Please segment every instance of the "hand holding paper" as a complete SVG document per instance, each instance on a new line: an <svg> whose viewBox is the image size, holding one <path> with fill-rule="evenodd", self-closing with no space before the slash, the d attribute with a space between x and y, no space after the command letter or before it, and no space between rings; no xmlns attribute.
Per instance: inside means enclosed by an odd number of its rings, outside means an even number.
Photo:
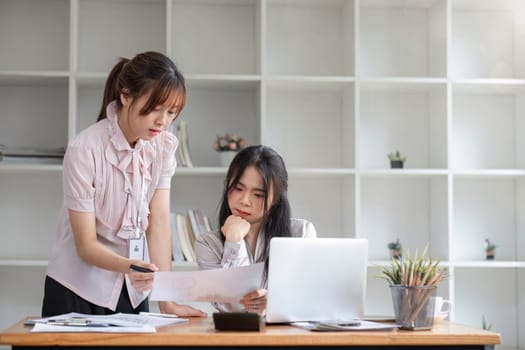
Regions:
<svg viewBox="0 0 525 350"><path fill-rule="evenodd" d="M204 301L226 303L237 303L245 294L260 288L264 264L258 263L253 265L210 270L175 272L156 272L150 300L171 301L171 300L182 301Z"/></svg>

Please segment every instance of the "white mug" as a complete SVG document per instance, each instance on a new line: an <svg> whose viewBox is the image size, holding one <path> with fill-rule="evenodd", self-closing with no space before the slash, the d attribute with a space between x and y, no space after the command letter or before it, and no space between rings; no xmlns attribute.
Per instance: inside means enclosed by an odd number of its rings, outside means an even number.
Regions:
<svg viewBox="0 0 525 350"><path fill-rule="evenodd" d="M443 319L447 317L451 310L452 305L451 301L442 297L434 297L434 317L443 318Z"/></svg>

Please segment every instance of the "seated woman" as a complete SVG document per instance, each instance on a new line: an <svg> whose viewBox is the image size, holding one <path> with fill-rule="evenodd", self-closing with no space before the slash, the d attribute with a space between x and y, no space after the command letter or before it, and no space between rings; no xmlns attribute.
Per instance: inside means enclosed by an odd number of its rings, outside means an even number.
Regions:
<svg viewBox="0 0 525 350"><path fill-rule="evenodd" d="M241 299L238 304L222 304L214 303L215 308L221 311L243 311L256 312L265 315L267 296L266 287L270 239L274 237L317 237L314 225L309 221L291 218L291 211L287 196L288 182L288 174L282 157L270 147L257 145L245 148L236 155L229 167L225 182L219 209L219 232L211 232L200 236L195 243L196 255L199 269L213 269L248 265L265 261L265 271L260 289L250 292Z"/></svg>

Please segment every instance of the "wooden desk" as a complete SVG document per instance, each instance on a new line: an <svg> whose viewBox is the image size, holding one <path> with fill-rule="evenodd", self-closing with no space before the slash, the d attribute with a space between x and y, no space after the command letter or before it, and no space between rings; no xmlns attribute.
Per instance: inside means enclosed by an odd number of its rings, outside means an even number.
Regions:
<svg viewBox="0 0 525 350"><path fill-rule="evenodd" d="M0 344L12 345L13 349L48 348L55 346L72 349L76 347L84 350L101 347L123 346L127 349L149 348L158 349L169 347L190 347L194 350L212 347L257 347L257 349L269 349L273 347L287 347L288 349L308 346L338 348L366 349L372 347L376 349L386 348L390 350L405 348L409 346L428 347L435 349L493 349L495 345L500 343L500 334L446 322L436 323L431 331L406 331L402 330L357 332L312 332L286 325L268 325L263 332L221 332L214 329L212 317L191 319L188 323L159 328L157 333L145 334L73 333L30 333L31 327L23 326L23 320L0 334Z"/></svg>

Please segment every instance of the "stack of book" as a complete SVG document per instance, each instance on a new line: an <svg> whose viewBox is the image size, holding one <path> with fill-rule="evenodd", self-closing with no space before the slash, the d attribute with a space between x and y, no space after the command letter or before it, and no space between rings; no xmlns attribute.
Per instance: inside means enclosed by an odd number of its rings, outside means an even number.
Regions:
<svg viewBox="0 0 525 350"><path fill-rule="evenodd" d="M183 167L194 167L191 159L189 147L188 132L187 121L181 120L175 128L175 134L179 141L179 145L176 151L176 156L177 164Z"/></svg>
<svg viewBox="0 0 525 350"><path fill-rule="evenodd" d="M173 261L187 261L192 262L196 261L195 248L195 241L201 234L212 231L210 224L209 218L198 209L191 209L185 214L171 213L171 222L173 238L172 237L173 253Z"/></svg>

